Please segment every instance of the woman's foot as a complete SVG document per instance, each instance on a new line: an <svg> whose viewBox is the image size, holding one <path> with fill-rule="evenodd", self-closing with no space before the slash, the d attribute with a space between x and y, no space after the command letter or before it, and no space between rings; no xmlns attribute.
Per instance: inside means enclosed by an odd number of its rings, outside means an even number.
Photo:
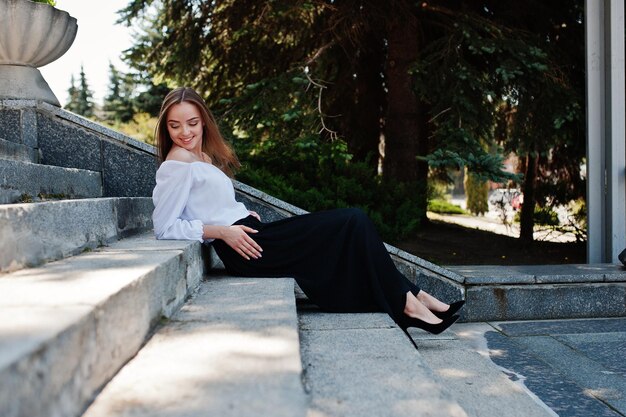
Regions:
<svg viewBox="0 0 626 417"><path fill-rule="evenodd" d="M441 319L445 319L452 316L458 312L463 306L465 302L464 300L457 301L449 305L444 303L422 290L421 290L414 296L421 302L430 310L434 313L435 316Z"/></svg>
<svg viewBox="0 0 626 417"><path fill-rule="evenodd" d="M440 313L448 311L450 307L449 305L441 301L429 294L422 290L421 290L414 296L431 311L435 313Z"/></svg>
<svg viewBox="0 0 626 417"><path fill-rule="evenodd" d="M407 330L410 327L414 327L422 329L430 333L435 334L440 334L458 320L459 316L455 315L444 320L437 324L433 324L427 323L419 319L403 315L398 322L399 327L410 337Z"/></svg>
<svg viewBox="0 0 626 417"><path fill-rule="evenodd" d="M428 324L438 324L442 322L442 319L436 317L434 313L422 302L409 291L406 295L406 302L404 310L404 315L410 318L417 319L422 321ZM422 293L423 291L419 292Z"/></svg>
<svg viewBox="0 0 626 417"><path fill-rule="evenodd" d="M459 311L464 304L466 300L461 300L450 304L448 309L446 311L440 312L434 312L434 315L441 319L445 319L452 316Z"/></svg>
<svg viewBox="0 0 626 417"><path fill-rule="evenodd" d="M403 315L396 320L400 328L407 332L407 328L412 327L420 328L434 334L438 334L442 332L459 319L459 316L453 315L444 319L439 318L421 301L409 291L406 295L406 302Z"/></svg>

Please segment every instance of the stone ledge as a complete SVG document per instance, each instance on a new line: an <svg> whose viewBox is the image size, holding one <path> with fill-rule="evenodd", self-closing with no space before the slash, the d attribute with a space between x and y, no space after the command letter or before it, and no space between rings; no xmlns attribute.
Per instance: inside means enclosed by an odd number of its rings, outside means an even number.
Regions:
<svg viewBox="0 0 626 417"><path fill-rule="evenodd" d="M99 198L97 199L69 200L6 205L0 205L0 272L10 271L73 255L85 250L90 250L132 234L150 229L152 225L151 217L153 206L150 198Z"/></svg>
<svg viewBox="0 0 626 417"><path fill-rule="evenodd" d="M0 101L0 109L4 108L16 110L27 108L38 109L55 116L103 135L124 143L132 147L156 155L156 147L137 140L78 115L45 102L37 100L22 100L4 99Z"/></svg>
<svg viewBox="0 0 626 417"><path fill-rule="evenodd" d="M0 159L0 189L16 191L15 195L25 194L33 198L40 194L53 195L60 195L64 198L89 198L102 196L102 178L100 173L81 169L36 164L28 162L5 159ZM16 201L6 201L3 203L12 203Z"/></svg>
<svg viewBox="0 0 626 417"><path fill-rule="evenodd" d="M468 285L505 285L528 284L553 284L576 283L615 282L626 282L626 268L618 264L566 264L562 265L530 265L508 266L475 265L465 266L453 266L447 267L464 278L462 282Z"/></svg>
<svg viewBox="0 0 626 417"><path fill-rule="evenodd" d="M38 155L35 149L25 145L11 141L0 138L0 158L12 160L25 162L36 163L38 159Z"/></svg>
<svg viewBox="0 0 626 417"><path fill-rule="evenodd" d="M26 146L39 156L39 162L46 165L82 169L97 172L102 175L101 185L102 193L106 196L150 196L155 183L154 175L156 168L155 148L85 118L43 102L32 100L0 100L0 138ZM135 180L128 181L130 174Z"/></svg>
<svg viewBox="0 0 626 417"><path fill-rule="evenodd" d="M0 276L0 415L7 417L27 416L32 417L59 415L78 416L93 396L142 345L152 326L163 316L170 317L197 286L203 273L204 267L199 242L177 241L157 241L150 235L131 238L105 248L36 268Z"/></svg>
<svg viewBox="0 0 626 417"><path fill-rule="evenodd" d="M595 283L584 283L507 285L469 286L466 290L466 298L467 302L461 313L461 319L465 321L519 320L544 320L549 319L572 318L617 317L626 316L626 282L613 282Z"/></svg>

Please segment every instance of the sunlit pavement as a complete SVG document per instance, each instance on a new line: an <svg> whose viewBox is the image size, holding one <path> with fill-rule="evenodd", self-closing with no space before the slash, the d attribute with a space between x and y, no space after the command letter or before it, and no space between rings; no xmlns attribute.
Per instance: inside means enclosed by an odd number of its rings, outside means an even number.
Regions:
<svg viewBox="0 0 626 417"><path fill-rule="evenodd" d="M517 238L520 233L520 228L518 223L513 223L515 211L511 210L507 211L507 217L508 225L503 224L501 213L490 206L490 211L481 216L448 214L440 214L429 211L427 215L429 219L449 223L456 224L464 227L486 231L494 233ZM542 241L563 242L576 242L576 237L572 232L565 233L544 227L535 226L534 239ZM452 199L451 202L463 208L465 207L465 200Z"/></svg>
<svg viewBox="0 0 626 417"><path fill-rule="evenodd" d="M489 358L509 380L514 382L539 403L561 417L617 417L626 415L626 318L615 318L476 323L454 324L451 334L434 337L424 334L415 335L418 350L428 361L434 372L459 394L459 403L467 410L472 408L472 401L497 401L498 397L508 395L501 391L494 380L498 375L484 363L478 364L480 357ZM467 385L484 384L482 398L462 398L462 392ZM455 364L453 358L439 359L443 352L449 352L451 356L456 350L463 353Z"/></svg>

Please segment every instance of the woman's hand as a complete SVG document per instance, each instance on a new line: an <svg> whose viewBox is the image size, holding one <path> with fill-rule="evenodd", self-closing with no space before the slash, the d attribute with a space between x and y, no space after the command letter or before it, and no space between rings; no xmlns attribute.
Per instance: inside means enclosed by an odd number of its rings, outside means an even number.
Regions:
<svg viewBox="0 0 626 417"><path fill-rule="evenodd" d="M247 260L251 258L257 259L261 257L262 248L249 236L249 233L257 233L258 231L247 226L241 225L235 225L225 228L220 238L238 253Z"/></svg>
<svg viewBox="0 0 626 417"><path fill-rule="evenodd" d="M249 211L249 214L256 218L257 220L261 221L260 215L257 212L253 211Z"/></svg>

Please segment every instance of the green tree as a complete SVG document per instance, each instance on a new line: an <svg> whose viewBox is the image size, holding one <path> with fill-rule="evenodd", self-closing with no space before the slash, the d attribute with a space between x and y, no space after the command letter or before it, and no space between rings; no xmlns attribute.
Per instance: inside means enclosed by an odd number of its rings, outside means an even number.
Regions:
<svg viewBox="0 0 626 417"><path fill-rule="evenodd" d="M154 117L158 116L162 102L165 97L170 90L166 83L154 84L151 79L147 79L139 82L139 86L143 86L144 90L139 92L134 100L134 105L138 113L146 113Z"/></svg>
<svg viewBox="0 0 626 417"><path fill-rule="evenodd" d="M76 87L74 75L72 73L70 82L70 86L68 89L68 97L66 105L63 107L67 110L72 112L77 113L78 95L79 90Z"/></svg>
<svg viewBox="0 0 626 417"><path fill-rule="evenodd" d="M543 2L484 1L464 3L466 7L476 7L473 13L458 13L440 6L430 6L425 8L437 20L440 34L428 47L416 68L418 92L432 107L433 140L447 141L448 145L435 150L429 157L431 167L445 167L464 164L469 159L475 161L472 171L482 175L481 164L491 165L491 155L474 152L483 142L500 144L506 153L517 153L523 162L519 168L524 178L517 178L524 193L521 221L521 239L531 241L533 233L533 211L536 203L543 205L546 201L563 203L584 195L584 185L579 173L584 154L584 120L582 112L584 97L584 51L582 2L561 1Z"/></svg>
<svg viewBox="0 0 626 417"><path fill-rule="evenodd" d="M121 72L109 62L109 84L107 96L104 98L103 109L105 113L106 120L111 121L115 121L125 123L133 119L135 113L134 98L135 84L133 78L129 74L125 74Z"/></svg>
<svg viewBox="0 0 626 417"><path fill-rule="evenodd" d="M472 213L478 215L482 215L488 212L488 195L489 187L488 182L466 169L465 171L464 186L466 197L466 208Z"/></svg>
<svg viewBox="0 0 626 417"><path fill-rule="evenodd" d="M75 86L74 75L71 76L71 84L68 90L68 102L65 107L68 110L86 117L93 117L94 111L93 94L89 88L82 64L79 76L79 83L78 87Z"/></svg>

